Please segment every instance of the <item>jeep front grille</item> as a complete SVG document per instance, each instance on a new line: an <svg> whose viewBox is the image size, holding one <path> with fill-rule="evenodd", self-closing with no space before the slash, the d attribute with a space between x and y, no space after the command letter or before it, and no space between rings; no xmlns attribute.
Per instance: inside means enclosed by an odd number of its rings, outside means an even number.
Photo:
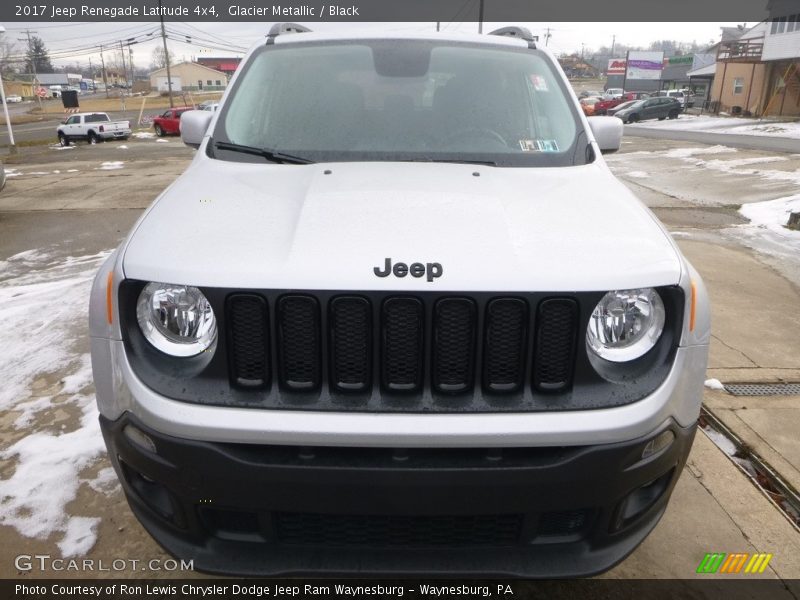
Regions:
<svg viewBox="0 0 800 600"><path fill-rule="evenodd" d="M417 394L427 386L437 393L450 396L469 393L478 385L488 393L502 396L519 392L530 366L535 389L544 392L562 391L571 385L579 319L577 302L569 298L549 298L539 302L533 329L529 325L530 308L526 299L511 297L494 298L485 304L483 316L474 298L447 295L427 302L417 296L389 296L375 301L363 296L332 296L323 307L316 296L291 293L277 298L274 318L276 335L276 372L279 386L286 392L311 392L327 385L332 393L359 394L370 393L375 382L387 393ZM251 294L232 294L227 301L232 386L243 388L263 386L270 379L268 305L264 298ZM533 341L533 364L528 366L528 342ZM530 331L535 331L535 340L528 340Z"/></svg>

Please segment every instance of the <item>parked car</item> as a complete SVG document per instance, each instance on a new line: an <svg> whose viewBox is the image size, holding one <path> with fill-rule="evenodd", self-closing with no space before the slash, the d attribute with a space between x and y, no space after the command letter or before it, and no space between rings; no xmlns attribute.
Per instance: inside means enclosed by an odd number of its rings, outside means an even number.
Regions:
<svg viewBox="0 0 800 600"><path fill-rule="evenodd" d="M600 102L594 105L594 115L606 115L610 109L614 108L626 101L641 99L650 97L650 94L646 92L626 92L618 97L612 99L602 98Z"/></svg>
<svg viewBox="0 0 800 600"><path fill-rule="evenodd" d="M595 108L596 104L602 101L600 97L586 97L579 100L582 108L585 115L590 116L595 115Z"/></svg>
<svg viewBox="0 0 800 600"><path fill-rule="evenodd" d="M580 99L584 98L593 97L601 97L603 94L603 92L594 90L583 90L579 95Z"/></svg>
<svg viewBox="0 0 800 600"><path fill-rule="evenodd" d="M188 105L183 107L171 108L153 119L153 125L155 133L160 137L167 135L178 135L180 132L180 118L183 113L194 109Z"/></svg>
<svg viewBox="0 0 800 600"><path fill-rule="evenodd" d="M181 116L182 141L198 150L187 170L160 195L97 273L89 298L91 360L103 440L130 507L147 531L173 556L191 560L197 570L244 575L413 573L540 578L595 574L615 566L641 543L661 518L690 451L701 406L710 335L708 298L699 276L655 217L608 168L601 153L619 150L623 126L617 117L584 117L555 56L523 28L509 27L484 35L415 32L392 40L338 32L308 35L305 26L277 23L246 55L219 111L188 111Z"/></svg>
<svg viewBox="0 0 800 600"><path fill-rule="evenodd" d="M214 112L218 109L220 103L216 102L211 102L213 103L204 103L198 106L199 110L209 111Z"/></svg>
<svg viewBox="0 0 800 600"><path fill-rule="evenodd" d="M6 98L7 103L21 103L23 100L22 96L16 95L7 95Z"/></svg>
<svg viewBox="0 0 800 600"><path fill-rule="evenodd" d="M622 98L624 91L622 88L609 88L604 91L602 98L607 99L615 99Z"/></svg>
<svg viewBox="0 0 800 600"><path fill-rule="evenodd" d="M688 90L661 90L655 95L662 97L668 97L677 99L680 102L683 109L694 107L694 94Z"/></svg>
<svg viewBox="0 0 800 600"><path fill-rule="evenodd" d="M86 140L91 144L111 139L118 139L127 140L131 134L130 122L126 120L112 121L107 113L79 113L69 116L58 126L57 131L58 140L62 146L69 146L72 141L80 139Z"/></svg>
<svg viewBox="0 0 800 600"><path fill-rule="evenodd" d="M614 116L622 119L623 123L635 123L643 120L654 119L663 120L667 118L672 119L678 118L682 110L682 106L677 99L668 97L654 97L643 100L636 101L630 105L622 109L615 112Z"/></svg>

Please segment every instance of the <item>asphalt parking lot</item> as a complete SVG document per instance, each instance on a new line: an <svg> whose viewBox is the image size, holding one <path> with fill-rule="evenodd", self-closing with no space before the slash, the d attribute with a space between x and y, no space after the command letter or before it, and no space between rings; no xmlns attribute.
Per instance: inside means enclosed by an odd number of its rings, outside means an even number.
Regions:
<svg viewBox="0 0 800 600"><path fill-rule="evenodd" d="M90 146L82 143L69 149L46 146L28 149L7 161L8 183L0 195L0 340L0 375L6 384L0 394L0 549L0 578L85 576L83 573L19 569L14 558L22 553L85 557L97 560L132 559L143 561L168 558L131 515L106 459L99 430L89 367L86 319L88 288L94 271L152 201L186 167L194 153L176 138L145 137ZM754 226L738 210L743 203L760 203L796 193L800 155L631 136L624 139L622 150L609 158L609 166L659 217L704 278L712 298L713 328L709 377L724 382L767 382L800 381L800 255L787 248L778 232ZM766 552L774 555L763 577L786 579L785 598L800 595L800 533L790 520L704 432L699 431L688 463L662 522L638 550L603 577L618 578L690 578L707 552ZM796 488L800 488L800 453L795 442L800 419L800 397L739 398L708 388L705 401ZM176 572L143 570L141 564L110 575L130 577L176 576ZM33 447L50 450L39 457Z"/></svg>

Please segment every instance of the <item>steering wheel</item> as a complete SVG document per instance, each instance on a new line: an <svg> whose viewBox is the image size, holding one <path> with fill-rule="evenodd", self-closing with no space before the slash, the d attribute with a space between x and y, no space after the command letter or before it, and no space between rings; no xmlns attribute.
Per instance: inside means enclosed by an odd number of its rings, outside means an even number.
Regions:
<svg viewBox="0 0 800 600"><path fill-rule="evenodd" d="M487 127L473 126L475 127L469 127L456 132L446 137L444 142L448 144L458 140L473 137L481 137L485 139L490 138L501 143L505 149L508 147L508 143L502 135L496 131Z"/></svg>

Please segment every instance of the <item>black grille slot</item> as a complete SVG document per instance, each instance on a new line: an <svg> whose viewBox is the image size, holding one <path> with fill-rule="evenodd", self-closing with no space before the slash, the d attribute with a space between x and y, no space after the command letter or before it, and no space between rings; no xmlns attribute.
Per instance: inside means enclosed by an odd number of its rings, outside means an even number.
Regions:
<svg viewBox="0 0 800 600"><path fill-rule="evenodd" d="M472 388L474 379L474 353L476 326L476 313L475 302L466 298L447 298L438 301L435 306L433 332L433 365L432 372L434 389L444 393L456 393L468 391Z"/></svg>
<svg viewBox="0 0 800 600"><path fill-rule="evenodd" d="M445 515L429 516L407 515L337 515L306 513L274 513L275 530L279 541L286 544L338 547L358 546L431 547L453 546L458 547L481 546L511 546L519 542L522 515Z"/></svg>
<svg viewBox="0 0 800 600"><path fill-rule="evenodd" d="M525 371L525 351L528 327L528 307L524 300L516 298L498 298L489 302L486 311L484 362L484 387L491 392L515 392L523 385Z"/></svg>
<svg viewBox="0 0 800 600"><path fill-rule="evenodd" d="M321 346L319 305L316 299L310 296L292 295L281 297L278 302L277 311L279 368L280 383L289 390L310 391L319 387L321 380Z"/></svg>
<svg viewBox="0 0 800 600"><path fill-rule="evenodd" d="M572 382L578 323L578 305L574 300L567 298L556 298L542 301L538 306L533 383L536 389L546 392L562 391L570 386Z"/></svg>
<svg viewBox="0 0 800 600"><path fill-rule="evenodd" d="M537 534L541 536L565 536L574 535L584 530L589 522L593 511L586 509L580 510L556 511L543 513L540 517Z"/></svg>
<svg viewBox="0 0 800 600"><path fill-rule="evenodd" d="M331 385L337 390L347 392L363 392L370 388L372 367L371 359L372 319L370 302L363 297L339 297L333 299L330 304Z"/></svg>
<svg viewBox="0 0 800 600"><path fill-rule="evenodd" d="M400 297L387 299L383 304L382 317L382 383L388 390L413 392L421 389L423 378L424 335L424 315L422 302L415 298Z"/></svg>
<svg viewBox="0 0 800 600"><path fill-rule="evenodd" d="M268 386L270 376L269 343L269 321L267 301L260 296L252 294L236 294L228 298L228 332L231 349L230 354L232 383L237 386L247 388L259 388Z"/></svg>

